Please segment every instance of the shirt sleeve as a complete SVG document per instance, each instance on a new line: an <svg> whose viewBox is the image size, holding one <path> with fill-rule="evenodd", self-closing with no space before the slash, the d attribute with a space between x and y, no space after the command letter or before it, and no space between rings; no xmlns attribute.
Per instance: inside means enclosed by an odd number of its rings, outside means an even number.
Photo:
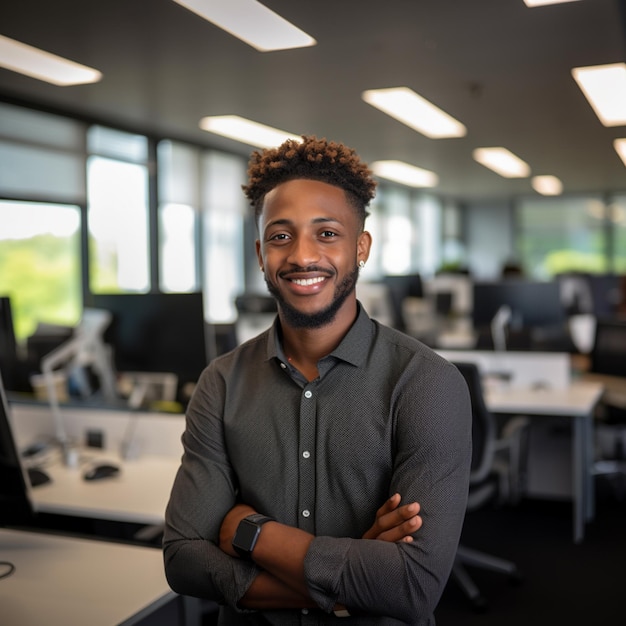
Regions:
<svg viewBox="0 0 626 626"><path fill-rule="evenodd" d="M466 510L471 458L471 407L467 388L460 374L451 364L435 360L428 368L408 367L398 386L396 418L394 469L390 493L400 492L404 504L415 500L420 503L423 527L415 533L413 543L398 543L350 538L318 537L313 540L305 560L305 574L311 595L321 608L329 612L337 602L353 610L392 617L411 623L427 623L439 600L452 568Z"/></svg>
<svg viewBox="0 0 626 626"><path fill-rule="evenodd" d="M235 607L259 571L253 563L228 556L219 547L219 532L222 520L236 502L236 478L226 454L220 408L222 393L217 382L219 378L208 368L201 376L187 410L185 431L183 435L184 454L171 493L165 516L163 548L166 577L172 589L180 594L209 599Z"/></svg>

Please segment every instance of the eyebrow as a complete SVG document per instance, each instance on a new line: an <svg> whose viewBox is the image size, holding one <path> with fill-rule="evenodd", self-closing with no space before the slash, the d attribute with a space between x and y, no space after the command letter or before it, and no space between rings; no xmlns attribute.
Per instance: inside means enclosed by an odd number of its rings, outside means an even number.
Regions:
<svg viewBox="0 0 626 626"><path fill-rule="evenodd" d="M295 224L293 220L286 218L281 218L279 219L273 220L267 224L264 230L266 231L269 228L274 226L289 225ZM316 224L333 223L337 224L342 225L341 221L335 218L327 217L320 217L314 218L311 222L312 224Z"/></svg>

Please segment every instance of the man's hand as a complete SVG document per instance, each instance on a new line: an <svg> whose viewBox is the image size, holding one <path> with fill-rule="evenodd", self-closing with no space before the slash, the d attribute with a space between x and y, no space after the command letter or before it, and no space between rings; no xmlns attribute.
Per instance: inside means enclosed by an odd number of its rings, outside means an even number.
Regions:
<svg viewBox="0 0 626 626"><path fill-rule="evenodd" d="M376 539L391 542L413 542L412 534L420 528L422 524L422 519L419 515L420 507L419 503L415 502L400 506L401 498L400 494L396 493L390 498L378 509L374 523L368 531L363 535L362 539Z"/></svg>
<svg viewBox="0 0 626 626"><path fill-rule="evenodd" d="M240 521L246 517L257 512L251 507L242 503L234 506L226 515L222 523L220 530L220 539L219 546L222 551L231 556L238 557L238 555L232 546L232 541Z"/></svg>

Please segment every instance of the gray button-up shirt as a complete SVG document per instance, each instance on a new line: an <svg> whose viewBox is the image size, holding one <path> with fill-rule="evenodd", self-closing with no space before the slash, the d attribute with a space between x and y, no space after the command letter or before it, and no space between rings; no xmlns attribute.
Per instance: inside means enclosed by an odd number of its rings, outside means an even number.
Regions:
<svg viewBox="0 0 626 626"><path fill-rule="evenodd" d="M350 608L356 617L342 618L342 624L434 624L433 613L451 570L465 512L471 454L471 409L466 385L456 368L415 339L372 321L361 308L356 321L337 349L318 363L319 378L310 382L290 366L281 349L278 322L265 333L212 362L202 374L187 412L187 426L183 436L184 454L167 509L164 548L166 573L171 586L181 594L210 598L231 607L225 610L222 623L323 624L336 621L331 608L338 602ZM259 570L255 564L228 556L218 548L218 534L223 517L238 500L279 521L316 535L305 559L305 574L311 595L321 609L304 611L282 610L263 612L264 623L255 612L235 612L235 607ZM374 522L376 510L395 492L401 493L403 502L419 501L423 523L413 543L393 543L359 538Z"/></svg>

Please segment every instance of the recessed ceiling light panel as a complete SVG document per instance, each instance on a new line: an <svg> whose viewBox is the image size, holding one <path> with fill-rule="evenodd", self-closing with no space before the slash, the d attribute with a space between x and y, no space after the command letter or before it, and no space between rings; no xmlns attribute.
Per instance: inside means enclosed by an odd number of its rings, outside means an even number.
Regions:
<svg viewBox="0 0 626 626"><path fill-rule="evenodd" d="M98 82L103 77L99 71L4 36L0 35L0 67L40 80L59 86L68 86Z"/></svg>
<svg viewBox="0 0 626 626"><path fill-rule="evenodd" d="M626 138L619 138L614 140L614 147L626 167Z"/></svg>
<svg viewBox="0 0 626 626"><path fill-rule="evenodd" d="M548 175L541 175L539 176L534 176L531 180L531 184L534 190L543 195L552 196L561 195L563 188L561 181L556 176Z"/></svg>
<svg viewBox="0 0 626 626"><path fill-rule="evenodd" d="M607 127L626 125L626 63L616 63L600 66L579 67L572 70L572 75L603 125Z"/></svg>
<svg viewBox="0 0 626 626"><path fill-rule="evenodd" d="M438 183L438 176L433 172L413 166L403 162L395 160L383 160L373 162L370 166L375 175L396 182L413 187L419 188L428 187L435 187Z"/></svg>
<svg viewBox="0 0 626 626"><path fill-rule="evenodd" d="M235 115L225 115L223 116L210 116L202 118L199 125L204 130L259 148L266 148L278 146L286 140L291 139L301 142L301 137L297 135L261 124Z"/></svg>
<svg viewBox="0 0 626 626"><path fill-rule="evenodd" d="M176 2L256 49L262 52L305 47L316 45L315 39L291 23L256 0L174 0Z"/></svg>
<svg viewBox="0 0 626 626"><path fill-rule="evenodd" d="M473 151L473 157L476 161L500 175L507 178L524 178L529 176L531 171L529 165L508 150L502 147L490 147L488 148L478 148Z"/></svg>
<svg viewBox="0 0 626 626"><path fill-rule="evenodd" d="M527 7L534 7L554 4L569 3L567 2L579 1L577 0L523 0Z"/></svg>
<svg viewBox="0 0 626 626"><path fill-rule="evenodd" d="M467 131L466 127L461 123L407 87L367 90L361 95L364 101L426 136L430 138L439 138L462 137L466 135Z"/></svg>

